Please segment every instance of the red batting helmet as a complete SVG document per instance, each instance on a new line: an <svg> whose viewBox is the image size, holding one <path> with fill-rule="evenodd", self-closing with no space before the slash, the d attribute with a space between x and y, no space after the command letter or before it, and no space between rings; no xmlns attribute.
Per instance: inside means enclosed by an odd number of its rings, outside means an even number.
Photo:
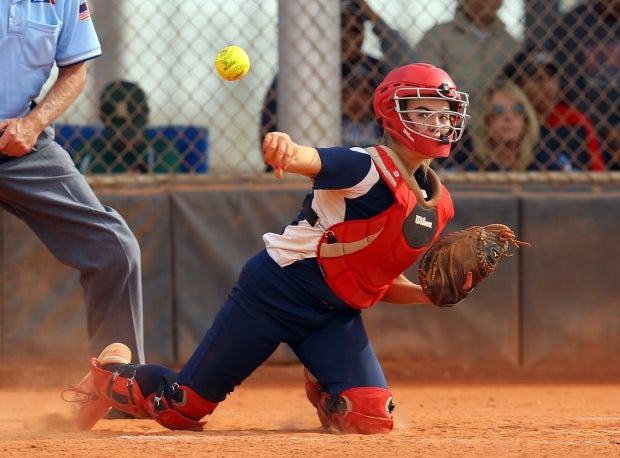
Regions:
<svg viewBox="0 0 620 458"><path fill-rule="evenodd" d="M451 144L462 137L468 115L466 114L469 103L469 97L467 93L457 91L455 83L445 71L432 65L423 63L416 63L403 66L392 70L379 85L375 91L373 105L376 118L385 130L406 146L430 157L445 157L449 155ZM449 116L451 126L446 133L446 126L417 121L410 118L409 114L423 112L428 114L428 110L408 110L406 101L412 99L431 99L429 98L447 100L450 106L449 110L442 110L441 114Z"/></svg>

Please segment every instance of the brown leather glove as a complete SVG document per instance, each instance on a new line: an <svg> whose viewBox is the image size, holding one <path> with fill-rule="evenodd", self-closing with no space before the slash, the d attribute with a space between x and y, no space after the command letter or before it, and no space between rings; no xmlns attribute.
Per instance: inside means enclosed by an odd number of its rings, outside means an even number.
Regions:
<svg viewBox="0 0 620 458"><path fill-rule="evenodd" d="M507 252L511 245L517 248L521 246L529 246L529 243L517 240L515 234L508 226L501 224L491 224L484 226L475 226L443 236L431 245L422 256L418 270L419 281L424 292L436 306L452 306L463 300L480 282L493 273L501 258L513 256ZM467 279L470 272L472 279Z"/></svg>

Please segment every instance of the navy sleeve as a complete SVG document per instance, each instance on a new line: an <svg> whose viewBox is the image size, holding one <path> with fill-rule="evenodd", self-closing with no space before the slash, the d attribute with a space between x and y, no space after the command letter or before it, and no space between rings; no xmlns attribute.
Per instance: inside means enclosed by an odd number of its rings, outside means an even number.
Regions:
<svg viewBox="0 0 620 458"><path fill-rule="evenodd" d="M314 189L346 189L354 186L364 179L368 175L372 162L370 155L365 152L345 147L333 147L329 148L317 148L321 161L321 170L314 180Z"/></svg>

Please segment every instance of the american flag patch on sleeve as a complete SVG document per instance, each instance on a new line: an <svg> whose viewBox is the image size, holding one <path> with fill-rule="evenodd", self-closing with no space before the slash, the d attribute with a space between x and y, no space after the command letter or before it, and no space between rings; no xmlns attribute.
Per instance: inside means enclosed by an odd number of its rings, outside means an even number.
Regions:
<svg viewBox="0 0 620 458"><path fill-rule="evenodd" d="M90 12L86 0L79 5L79 21L83 21L90 18Z"/></svg>

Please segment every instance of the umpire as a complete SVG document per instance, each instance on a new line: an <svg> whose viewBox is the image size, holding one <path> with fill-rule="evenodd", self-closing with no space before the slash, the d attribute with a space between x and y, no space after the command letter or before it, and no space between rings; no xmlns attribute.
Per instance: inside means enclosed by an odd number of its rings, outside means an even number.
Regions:
<svg viewBox="0 0 620 458"><path fill-rule="evenodd" d="M55 142L52 122L72 104L83 90L87 75L86 62L100 55L102 50L85 0L24 1L0 0L0 81L0 206L24 221L59 261L79 270L85 301L90 354L97 354L111 342L121 341L130 347L138 362L144 362L140 249L135 237L122 217L114 210L101 204L83 176L78 171L68 153ZM42 100L34 104L50 74L54 62L59 67L58 77Z"/></svg>

